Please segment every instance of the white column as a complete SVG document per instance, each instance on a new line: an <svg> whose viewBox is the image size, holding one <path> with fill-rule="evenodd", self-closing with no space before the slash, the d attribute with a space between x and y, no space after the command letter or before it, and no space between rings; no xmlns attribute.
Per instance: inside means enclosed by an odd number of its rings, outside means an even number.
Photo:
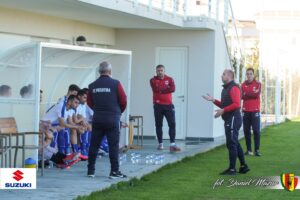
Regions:
<svg viewBox="0 0 300 200"><path fill-rule="evenodd" d="M262 82L262 76L263 70L261 66L259 66L258 69L259 73L259 77L258 78L259 82L263 83Z"/></svg>
<svg viewBox="0 0 300 200"><path fill-rule="evenodd" d="M211 1L213 0L208 0L208 17L211 18L211 14L212 2Z"/></svg>
<svg viewBox="0 0 300 200"><path fill-rule="evenodd" d="M283 69L283 80L282 78L283 82L283 87L281 87L283 91L283 103L282 101L283 107L282 114L285 119L286 115L286 71L287 70Z"/></svg>
<svg viewBox="0 0 300 200"><path fill-rule="evenodd" d="M280 112L281 96L281 82L279 66L279 59L277 62L277 70L276 77L275 94L275 122L278 123L280 122L281 110Z"/></svg>
<svg viewBox="0 0 300 200"><path fill-rule="evenodd" d="M42 48L39 42L35 47L36 51L36 67L35 90L35 117L33 118L34 120L34 131L39 132L39 123L40 117L39 119L40 111L40 89L41 79L42 55ZM37 135L35 136L34 137L34 145L38 146L39 144L39 136ZM36 162L38 161L38 150L34 150L34 152L33 156Z"/></svg>
<svg viewBox="0 0 300 200"><path fill-rule="evenodd" d="M299 116L299 111L300 97L300 88L299 86L298 93L297 104L296 109L295 116Z"/></svg>
<svg viewBox="0 0 300 200"><path fill-rule="evenodd" d="M266 79L265 84L265 99L264 97L265 101L265 109L264 107L265 111L266 119L266 124L268 120L267 114L268 116L268 71L266 68L265 75L265 81Z"/></svg>
<svg viewBox="0 0 300 200"><path fill-rule="evenodd" d="M173 0L173 16L177 15L176 14L177 6L177 1L179 0Z"/></svg>
<svg viewBox="0 0 300 200"><path fill-rule="evenodd" d="M224 0L224 27L226 35L228 32L228 25L229 13L228 15L229 11L228 13L228 7L229 5L228 0Z"/></svg>
<svg viewBox="0 0 300 200"><path fill-rule="evenodd" d="M165 11L165 0L161 0L161 13L163 14Z"/></svg>
<svg viewBox="0 0 300 200"><path fill-rule="evenodd" d="M219 4L220 2L219 1L221 0L216 0L216 20L219 20Z"/></svg>
<svg viewBox="0 0 300 200"><path fill-rule="evenodd" d="M288 73L289 75L289 79L288 77L289 82L288 95L288 117L291 118L292 118L293 114L292 116L292 73L290 69L289 69Z"/></svg>
<svg viewBox="0 0 300 200"><path fill-rule="evenodd" d="M188 19L187 18L187 16L188 4L187 0L184 0L183 8L184 16L184 20Z"/></svg>
<svg viewBox="0 0 300 200"><path fill-rule="evenodd" d="M152 2L153 4L152 0L149 0L148 6L148 10L152 11L150 10L152 10L152 4L153 6Z"/></svg>

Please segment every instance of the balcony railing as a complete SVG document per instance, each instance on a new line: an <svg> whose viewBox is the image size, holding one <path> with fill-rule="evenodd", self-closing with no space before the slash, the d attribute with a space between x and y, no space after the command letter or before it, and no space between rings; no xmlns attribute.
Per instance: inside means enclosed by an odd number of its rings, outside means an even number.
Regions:
<svg viewBox="0 0 300 200"><path fill-rule="evenodd" d="M135 6L141 5L148 7L149 10L155 9L160 11L162 14L166 13L170 14L174 16L183 17L184 20L186 20L190 17L199 17L203 20L207 19L208 20L212 19L223 23L223 26L226 37L229 38L228 46L229 47L231 55L234 51L236 56L240 59L243 55L240 44L232 8L230 0L125 0L131 2ZM229 22L231 31L227 29L229 29Z"/></svg>
<svg viewBox="0 0 300 200"><path fill-rule="evenodd" d="M164 13L164 12L169 13L186 18L190 16L208 17L222 22L224 23L224 25L228 24L229 17L231 12L230 4L230 0L126 0L136 5L140 4L146 6L150 9L157 9Z"/></svg>

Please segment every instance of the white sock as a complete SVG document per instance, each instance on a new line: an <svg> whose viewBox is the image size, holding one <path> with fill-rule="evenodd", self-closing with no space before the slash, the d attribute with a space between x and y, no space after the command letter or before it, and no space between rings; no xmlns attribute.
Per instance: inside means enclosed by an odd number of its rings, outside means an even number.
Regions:
<svg viewBox="0 0 300 200"><path fill-rule="evenodd" d="M171 146L176 146L176 144L175 143L171 143Z"/></svg>

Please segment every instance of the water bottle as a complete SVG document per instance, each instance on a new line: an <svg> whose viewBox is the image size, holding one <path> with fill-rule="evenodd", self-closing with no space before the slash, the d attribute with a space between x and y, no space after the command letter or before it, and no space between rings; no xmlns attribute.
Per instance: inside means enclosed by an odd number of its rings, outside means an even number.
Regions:
<svg viewBox="0 0 300 200"><path fill-rule="evenodd" d="M48 169L49 168L53 168L54 166L54 165L53 161L49 161Z"/></svg>
<svg viewBox="0 0 300 200"><path fill-rule="evenodd" d="M150 155L147 155L145 158L145 162L147 165L151 164L150 161L151 157L150 159Z"/></svg>
<svg viewBox="0 0 300 200"><path fill-rule="evenodd" d="M136 161L135 159L136 163L137 164L141 163L142 159L141 160L141 155L140 154L136 154L135 157Z"/></svg>
<svg viewBox="0 0 300 200"><path fill-rule="evenodd" d="M123 157L121 156L119 156L119 165L120 167L123 163Z"/></svg>
<svg viewBox="0 0 300 200"><path fill-rule="evenodd" d="M156 156L154 159L154 163L155 165L159 165L160 163L160 156Z"/></svg>
<svg viewBox="0 0 300 200"><path fill-rule="evenodd" d="M136 163L136 159L133 155L131 158L131 163L134 164Z"/></svg>
<svg viewBox="0 0 300 200"><path fill-rule="evenodd" d="M150 155L149 156L149 164L153 164L154 162L154 158L156 157L152 154Z"/></svg>
<svg viewBox="0 0 300 200"><path fill-rule="evenodd" d="M135 157L136 153L131 153L131 155L130 153L131 157Z"/></svg>
<svg viewBox="0 0 300 200"><path fill-rule="evenodd" d="M132 153L130 154L131 158L130 159L132 164L135 164L135 153Z"/></svg>
<svg viewBox="0 0 300 200"><path fill-rule="evenodd" d="M126 163L127 161L127 156L128 155L124 154L120 156L120 160L121 164L119 165Z"/></svg>
<svg viewBox="0 0 300 200"><path fill-rule="evenodd" d="M126 163L127 161L127 154L123 154L123 159Z"/></svg>

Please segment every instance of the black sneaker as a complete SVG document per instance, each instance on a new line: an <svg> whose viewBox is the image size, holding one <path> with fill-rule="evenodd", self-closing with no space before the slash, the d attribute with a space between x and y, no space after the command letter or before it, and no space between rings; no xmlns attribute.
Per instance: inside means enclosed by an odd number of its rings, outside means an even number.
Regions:
<svg viewBox="0 0 300 200"><path fill-rule="evenodd" d="M250 170L246 164L242 166L239 168L239 173L246 174L249 170L250 172Z"/></svg>
<svg viewBox="0 0 300 200"><path fill-rule="evenodd" d="M226 169L226 170L220 173L220 175L236 175L236 170L234 169Z"/></svg>
<svg viewBox="0 0 300 200"><path fill-rule="evenodd" d="M126 178L128 177L124 174L123 174L119 171L117 172L111 172L109 176L109 178L113 179L120 178Z"/></svg>
<svg viewBox="0 0 300 200"><path fill-rule="evenodd" d="M255 150L255 156L259 156L257 157L261 156L261 154L258 149L256 152Z"/></svg>

